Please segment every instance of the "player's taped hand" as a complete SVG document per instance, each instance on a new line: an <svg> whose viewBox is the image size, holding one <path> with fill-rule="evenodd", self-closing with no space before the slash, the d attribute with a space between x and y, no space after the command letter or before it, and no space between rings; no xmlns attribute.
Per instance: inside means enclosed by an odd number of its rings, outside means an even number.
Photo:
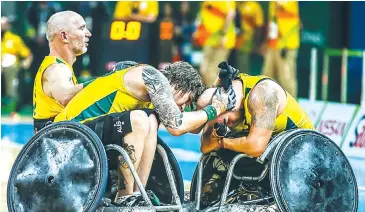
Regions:
<svg viewBox="0 0 365 212"><path fill-rule="evenodd" d="M228 101L226 109L227 107L227 111L231 110L235 107L236 103L236 95L232 86L231 84L226 92L228 96Z"/></svg>
<svg viewBox="0 0 365 212"><path fill-rule="evenodd" d="M235 78L236 78L239 72L239 70L234 68L235 67L230 66L225 60L218 65L218 68L220 68L219 77L222 82L223 87L226 89L231 85L231 81Z"/></svg>
<svg viewBox="0 0 365 212"><path fill-rule="evenodd" d="M236 95L231 85L229 87L225 93L223 90L223 88L217 88L217 90L213 96L212 101L212 105L213 105L219 110L218 115L223 112L226 111L228 111L234 108L236 104Z"/></svg>

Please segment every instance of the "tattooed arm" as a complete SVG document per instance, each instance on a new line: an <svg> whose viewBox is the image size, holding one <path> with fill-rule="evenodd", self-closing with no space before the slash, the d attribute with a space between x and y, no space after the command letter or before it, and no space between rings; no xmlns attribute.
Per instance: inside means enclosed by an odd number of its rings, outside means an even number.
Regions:
<svg viewBox="0 0 365 212"><path fill-rule="evenodd" d="M144 66L142 73L142 78L147 88L149 95L151 101L155 107L155 109L159 116L160 121L164 124L166 128L172 135L177 136L181 135L188 132L195 130L201 126L201 125L205 124L208 118L206 112L202 110L197 111L193 112L181 112L175 102L173 96L172 90L170 85L168 81L164 75L156 69L150 66ZM218 114L224 112L228 100L220 99L221 104L217 101L211 105L216 108Z"/></svg>
<svg viewBox="0 0 365 212"><path fill-rule="evenodd" d="M284 92L282 88L273 81L271 80L264 80L255 86L248 98L248 109L252 117L250 130L247 137L236 138L232 139L227 138L223 138L224 148L230 149L238 152L242 152L255 157L260 156L264 152L272 134L275 125L275 121L278 114L279 102L279 92Z"/></svg>

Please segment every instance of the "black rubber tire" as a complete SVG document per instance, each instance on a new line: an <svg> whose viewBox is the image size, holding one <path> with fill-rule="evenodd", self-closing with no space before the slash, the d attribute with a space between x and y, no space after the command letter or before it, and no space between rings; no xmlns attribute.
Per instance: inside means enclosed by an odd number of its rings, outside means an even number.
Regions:
<svg viewBox="0 0 365 212"><path fill-rule="evenodd" d="M76 130L78 131L90 139L93 143L96 150L97 151L101 169L100 172L98 187L94 195L94 198L89 206L83 211L95 211L100 205L107 184L108 168L106 153L104 147L101 142L97 135L90 129L86 126L82 124L68 121L65 121L52 124L45 127L32 137L28 142L21 150L16 159L11 170L8 183L7 190L7 203L9 212L14 212L19 210L19 207L14 206L11 198L13 189L11 189L14 182L14 177L16 174L18 165L22 158L25 156L29 149L33 147L35 141L47 132L53 129L60 128L66 128ZM47 210L47 208L44 209Z"/></svg>
<svg viewBox="0 0 365 212"><path fill-rule="evenodd" d="M348 167L350 173L351 173L354 189L354 198L353 200L354 204L351 210L347 210L353 212L358 211L358 189L356 180L355 175L351 166L351 165L346 156L338 145L328 137L322 134L315 130L301 129L296 129L298 130L293 130L286 133L280 138L282 141L278 144L272 157L274 162L271 163L271 170L270 174L271 182L271 187L276 200L279 211L288 212L292 211L288 207L284 197L283 198L283 193L280 189L280 177L278 177L280 172L280 168L281 162L278 161L278 157L279 159L283 153L283 149L287 148L288 145L286 141L290 139L304 135L311 135L320 138L324 141L328 142L327 147L330 145L335 148L338 155L337 157L342 156L344 166ZM327 210L324 208L318 208L322 211ZM336 211L332 208L333 209L328 211ZM309 211L309 206L306 205L308 208Z"/></svg>

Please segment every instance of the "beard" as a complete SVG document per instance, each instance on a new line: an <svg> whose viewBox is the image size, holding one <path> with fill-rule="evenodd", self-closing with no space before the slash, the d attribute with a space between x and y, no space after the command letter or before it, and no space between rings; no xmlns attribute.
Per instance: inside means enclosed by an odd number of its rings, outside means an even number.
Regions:
<svg viewBox="0 0 365 212"><path fill-rule="evenodd" d="M73 53L77 56L81 55L87 52L87 48L85 44L83 43L78 42L74 42L72 43L71 43L73 47L72 52L73 50Z"/></svg>
<svg viewBox="0 0 365 212"><path fill-rule="evenodd" d="M84 46L80 48L74 48L73 51L76 56L79 56L87 52L87 48L88 47Z"/></svg>

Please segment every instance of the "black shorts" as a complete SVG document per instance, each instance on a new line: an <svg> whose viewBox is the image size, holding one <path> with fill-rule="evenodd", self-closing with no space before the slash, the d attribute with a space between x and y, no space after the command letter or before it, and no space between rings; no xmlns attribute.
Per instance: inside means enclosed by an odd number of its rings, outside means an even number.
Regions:
<svg viewBox="0 0 365 212"><path fill-rule="evenodd" d="M101 140L104 146L110 144L115 144L123 146L123 138L132 131L130 115L131 111L123 111L125 112L114 113L108 114L104 116L99 117L93 120L84 122L84 124L94 131L98 136ZM155 112L151 109L139 109L145 112L148 116Z"/></svg>
<svg viewBox="0 0 365 212"><path fill-rule="evenodd" d="M131 111L123 111L125 112L114 113L108 114L104 116L99 117L91 121L84 122L85 125L95 132L102 142L104 146L111 144L115 144L124 147L124 137L132 131L130 115ZM118 158L120 154L116 150L107 151L107 153L109 170L115 170L119 167L118 163L119 159ZM138 109L145 112L149 117L154 111L150 109Z"/></svg>

